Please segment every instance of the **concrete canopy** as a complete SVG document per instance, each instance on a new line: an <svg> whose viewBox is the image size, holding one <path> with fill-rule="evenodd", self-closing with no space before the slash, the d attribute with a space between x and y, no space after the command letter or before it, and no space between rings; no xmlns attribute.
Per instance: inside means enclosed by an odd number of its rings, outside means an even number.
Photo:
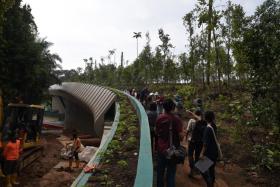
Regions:
<svg viewBox="0 0 280 187"><path fill-rule="evenodd" d="M65 112L65 129L71 130L76 129L80 132L89 134L95 137L101 138L103 133L104 125L104 115L114 103L118 97L113 92L103 87L94 85L81 83L71 82L65 82L60 85L53 85L49 87L49 92L55 99L55 105L58 106L58 109Z"/></svg>

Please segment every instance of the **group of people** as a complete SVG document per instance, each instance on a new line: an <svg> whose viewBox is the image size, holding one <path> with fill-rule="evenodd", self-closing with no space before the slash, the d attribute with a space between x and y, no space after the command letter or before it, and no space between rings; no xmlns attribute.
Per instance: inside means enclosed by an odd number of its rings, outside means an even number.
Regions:
<svg viewBox="0 0 280 187"><path fill-rule="evenodd" d="M132 96L133 96L139 100L142 104L146 110L148 110L150 106L150 104L156 104L156 110L158 114L162 113L163 109L163 106L164 96L162 93L158 92L150 92L147 87L144 87L142 90L138 91L135 90L137 89L132 89L125 91Z"/></svg>
<svg viewBox="0 0 280 187"><path fill-rule="evenodd" d="M187 152L190 170L189 177L192 178L197 173L202 175L208 187L213 187L215 180L215 166L218 159L218 145L216 137L217 129L215 123L215 114L211 111L204 112L200 106L195 112L187 111L186 112L190 118L186 126L184 123L180 115L175 111L176 105L178 111L178 106L175 99L165 99L162 105L164 110L163 113L158 113L156 109L158 105L154 102L150 103L147 113L149 121L151 136L151 140L153 155L157 162L157 187L163 187L165 182L168 187L175 187L175 182L176 168L177 164L171 159L167 157L167 150L172 146L179 147L181 142L185 139L185 136L188 143L188 150ZM205 172L196 172L195 163L201 159L206 159L206 157L212 161L213 163L209 169ZM166 183L164 178L166 172Z"/></svg>
<svg viewBox="0 0 280 187"><path fill-rule="evenodd" d="M1 141L0 142L0 177L5 177L6 179L6 187L12 187L12 185L17 185L20 183L18 182L17 181L17 176L19 164L19 160L21 151L21 146L19 138L18 140L16 134L10 134L8 143L4 146L3 145Z"/></svg>

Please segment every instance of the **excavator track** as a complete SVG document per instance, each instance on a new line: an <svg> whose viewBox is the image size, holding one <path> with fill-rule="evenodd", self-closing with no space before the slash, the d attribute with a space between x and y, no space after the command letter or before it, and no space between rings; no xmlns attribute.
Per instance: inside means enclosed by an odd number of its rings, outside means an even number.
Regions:
<svg viewBox="0 0 280 187"><path fill-rule="evenodd" d="M31 148L27 150L24 150L23 154L20 156L19 169L20 170L21 170L33 163L35 161L42 156L43 152L43 146L36 146L38 147Z"/></svg>

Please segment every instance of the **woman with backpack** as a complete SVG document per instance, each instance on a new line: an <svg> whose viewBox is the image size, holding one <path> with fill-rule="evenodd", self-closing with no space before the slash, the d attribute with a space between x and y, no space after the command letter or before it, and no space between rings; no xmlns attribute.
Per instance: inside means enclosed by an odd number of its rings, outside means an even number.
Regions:
<svg viewBox="0 0 280 187"><path fill-rule="evenodd" d="M188 156L189 162L190 172L188 176L192 178L194 174L194 165L199 159L200 154L203 146L202 139L205 127L206 127L207 123L202 118L202 112L199 110L195 111L196 119L190 119L187 127L187 131L186 135L188 142Z"/></svg>
<svg viewBox="0 0 280 187"><path fill-rule="evenodd" d="M156 134L158 138L156 144L157 142L157 151L158 155L157 162L157 187L164 187L164 177L166 172L167 183L166 181L167 187L174 187L175 185L176 165L178 164L168 157L167 151L171 146L180 147L180 140L182 140L184 136L182 126L182 122L173 112L175 108L175 103L170 99L166 99L163 103L164 113L159 116L156 121ZM171 141L173 145L169 145Z"/></svg>

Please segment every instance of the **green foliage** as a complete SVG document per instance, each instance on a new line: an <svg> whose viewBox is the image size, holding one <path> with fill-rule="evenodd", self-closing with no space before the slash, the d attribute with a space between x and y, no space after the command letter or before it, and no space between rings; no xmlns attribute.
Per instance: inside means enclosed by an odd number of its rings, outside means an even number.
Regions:
<svg viewBox="0 0 280 187"><path fill-rule="evenodd" d="M3 15L6 21L1 25L0 46L0 83L3 93L5 102L9 102L17 96L21 97L25 103L39 103L43 99L43 95L51 84L59 83L58 75L55 69L61 67L56 63L62 60L59 56L50 52L49 48L52 44L44 39L38 38L37 27L31 13L31 8L27 5L21 5L21 0L17 0L12 3L12 1L5 1L5 3L9 3L9 8ZM3 5L1 1L1 8ZM3 12L1 12L1 17Z"/></svg>
<svg viewBox="0 0 280 187"><path fill-rule="evenodd" d="M138 129L138 128L134 126L130 126L129 128L128 126L128 131L132 134L134 134Z"/></svg>
<svg viewBox="0 0 280 187"><path fill-rule="evenodd" d="M120 146L121 142L117 140L112 140L109 145L108 148L109 149L111 149L113 151L118 151L120 149L121 145Z"/></svg>
<svg viewBox="0 0 280 187"><path fill-rule="evenodd" d="M121 160L117 162L117 165L123 169L126 169L128 167L128 163L124 160Z"/></svg>
<svg viewBox="0 0 280 187"><path fill-rule="evenodd" d="M255 14L252 18L250 25L246 30L244 34L244 40L242 44L244 47L244 51L246 55L245 63L250 67L250 85L253 99L252 100L252 112L254 116L255 124L268 128L279 125L280 113L280 99L279 85L280 73L279 75L280 67L280 32L279 34L280 26L280 2L273 0L267 0L260 6L258 8Z"/></svg>
<svg viewBox="0 0 280 187"><path fill-rule="evenodd" d="M183 99L184 107L189 109L192 108L192 101L194 98L194 94L195 96L196 91L195 87L187 85L179 87L177 91L178 95L180 95Z"/></svg>
<svg viewBox="0 0 280 187"><path fill-rule="evenodd" d="M2 35L2 28L5 20L5 16L4 15L9 9L10 8L12 7L15 2L14 0L1 0L0 7L0 35Z"/></svg>
<svg viewBox="0 0 280 187"><path fill-rule="evenodd" d="M126 140L125 144L128 150L134 149L137 145L137 139L134 137L130 137Z"/></svg>
<svg viewBox="0 0 280 187"><path fill-rule="evenodd" d="M138 130L135 123L137 122L137 116L133 110L133 108L127 97L125 96L117 90L111 88L112 91L118 95L118 101L120 104L120 120L117 127L116 131L112 140L109 144L106 151L98 153L101 158L101 163L105 163L105 167L110 168L110 165L116 165L120 168L125 172L129 165L127 158L131 157L135 152L137 148L138 144L138 139L134 136L137 136ZM118 186L114 180L112 173L108 172L105 173L103 172L100 180L94 180L101 185L110 186Z"/></svg>
<svg viewBox="0 0 280 187"><path fill-rule="evenodd" d="M127 126L126 128L125 123L123 123L124 125L122 125L118 126L117 130L116 131L117 134L121 135L125 133L126 131Z"/></svg>
<svg viewBox="0 0 280 187"><path fill-rule="evenodd" d="M280 146L278 145L269 144L267 145L260 145L258 144L253 147L253 155L255 158L257 162L257 166L260 167L270 170L275 170L275 171L280 169Z"/></svg>
<svg viewBox="0 0 280 187"><path fill-rule="evenodd" d="M185 86L180 86L177 91L177 93L181 96L185 98L189 98L194 96L196 92L196 91L195 87L188 85L183 85Z"/></svg>

